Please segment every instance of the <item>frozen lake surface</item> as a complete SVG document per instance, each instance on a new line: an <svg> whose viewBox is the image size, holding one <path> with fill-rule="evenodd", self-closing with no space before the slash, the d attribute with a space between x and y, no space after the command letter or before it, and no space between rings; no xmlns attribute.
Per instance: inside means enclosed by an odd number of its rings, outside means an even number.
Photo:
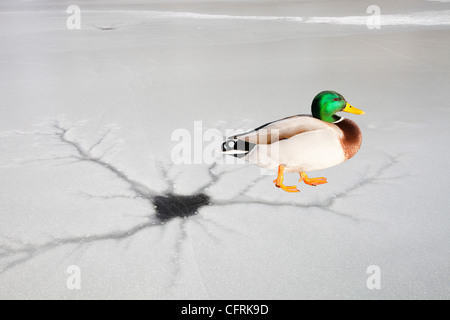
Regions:
<svg viewBox="0 0 450 320"><path fill-rule="evenodd" d="M377 1L381 14L381 29L370 29L366 26L370 1L249 1L245 2L167 1L76 1L81 10L81 30L68 30L66 7L75 3L64 1L7 2L0 3L0 178L0 299L35 298L250 299L287 299L342 298L347 299L450 298L450 210L448 173L450 102L450 3L446 1ZM310 174L327 177L329 183L315 188L299 184L300 194L287 194L273 186L274 175L265 175L255 166L243 164L215 164L173 165L171 155L176 142L170 140L174 131L184 129L194 134L195 124L201 121L203 132L215 130L217 147L228 129L247 129L294 114L309 113L313 96L325 89L340 91L349 103L367 112L364 116L347 116L357 122L363 133L363 145L356 157L340 166ZM381 290L368 290L368 266L380 266ZM81 290L70 290L67 286L69 266L77 266L81 272ZM288 184L297 184L297 175L287 175Z"/></svg>

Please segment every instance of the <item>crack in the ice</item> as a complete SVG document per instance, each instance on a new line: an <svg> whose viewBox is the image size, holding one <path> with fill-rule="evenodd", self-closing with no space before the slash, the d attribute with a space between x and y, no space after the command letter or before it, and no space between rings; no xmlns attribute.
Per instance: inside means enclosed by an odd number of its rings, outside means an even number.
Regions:
<svg viewBox="0 0 450 320"><path fill-rule="evenodd" d="M111 129L109 128L98 140L98 141L93 144L88 150L89 154L90 153L97 147L104 142L107 136L111 133Z"/></svg>
<svg viewBox="0 0 450 320"><path fill-rule="evenodd" d="M0 267L0 274L16 266L26 262L41 254L60 247L77 244L84 245L100 241L129 239L137 233L156 226L161 226L171 219L177 218L185 218L196 214L200 208L210 204L210 197L204 193L196 193L192 195L177 195L174 191L174 183L169 176L169 169L160 164L159 169L168 185L165 192L159 194L145 185L131 178L124 172L104 159L104 155L95 157L92 152L103 143L110 133L109 129L100 138L87 149L78 141L68 137L71 127L65 127L56 121L51 124L54 133L36 133L37 136L49 136L56 139L64 145L71 147L76 155L56 156L48 158L33 159L29 162L74 159L78 162L89 162L100 166L113 174L128 185L131 194L95 195L89 193L81 192L84 196L106 200L120 198L133 199L143 199L149 203L149 222L139 224L127 230L119 231L96 235L69 237L58 239L35 245L23 244L18 243L17 248L10 247L3 244L0 245L0 257L3 261ZM180 226L182 231L178 241L182 241L186 238L185 223L183 219ZM175 250L176 256L181 256L181 244L177 244ZM176 265L174 279L180 270ZM20 135L28 135L28 133L19 132Z"/></svg>
<svg viewBox="0 0 450 320"><path fill-rule="evenodd" d="M238 196L230 201L213 200L212 204L223 206L228 205L245 204L249 204L271 206L276 208L282 206L288 206L296 208L317 208L334 214L344 218L350 219L356 222L367 221L373 222L373 221L352 215L340 212L332 208L336 201L349 196L354 190L359 189L365 186L387 178L379 177L388 170L398 164L401 155L393 156L387 154L388 161L385 165L380 167L376 172L370 175L365 175L357 182L351 186L335 194L323 201L303 204L297 203L289 203L269 200L247 196L245 191L240 193ZM407 175L402 175L390 178L390 180L401 178ZM246 188L248 191L249 187Z"/></svg>
<svg viewBox="0 0 450 320"><path fill-rule="evenodd" d="M184 218L180 223L179 228L180 232L179 232L175 242L174 253L172 256L171 261L171 265L172 265L174 269L172 274L173 274L172 278L171 279L170 286L171 288L175 286L176 286L178 277L181 273L182 269L181 267L182 263L181 264L182 252L183 248L182 247L188 236L186 229L186 221Z"/></svg>
<svg viewBox="0 0 450 320"><path fill-rule="evenodd" d="M163 224L159 221L155 221L149 220L148 222L139 224L127 230L111 232L103 234L95 235L70 237L55 239L51 241L35 245L27 244L23 245L19 248L14 248L1 244L0 248L8 253L9 253L8 257L19 255L21 257L16 258L0 267L0 274L22 263L26 262L39 255L49 251L63 246L72 245L85 245L100 241L113 240L122 240L133 236L142 231ZM1 258L8 258L4 255L0 255Z"/></svg>
<svg viewBox="0 0 450 320"><path fill-rule="evenodd" d="M85 192L79 192L79 194L88 198L89 199L99 199L103 200L120 199L133 199L131 200L137 199L141 199L143 198L137 195L125 195L121 194L103 195L96 195Z"/></svg>
<svg viewBox="0 0 450 320"><path fill-rule="evenodd" d="M131 191L135 192L137 196L151 200L156 193L148 188L148 187L134 180L127 176L124 172L107 162L102 159L102 157L96 157L92 155L90 151L94 148L86 149L82 147L81 143L74 140L70 140L67 136L67 133L71 130L61 126L57 121L53 123L53 127L57 130L55 134L63 143L72 147L77 151L78 155L76 156L79 160L83 161L87 161L95 163L103 167L114 174L120 179L125 182L130 186ZM104 140L103 137L100 142Z"/></svg>
<svg viewBox="0 0 450 320"><path fill-rule="evenodd" d="M131 194L94 195L89 193L81 192L84 196L106 200L121 198L131 200L146 200L149 204L149 214L144 216L148 221L124 230L109 232L103 234L82 236L65 237L34 245L22 243L16 240L15 246L0 244L0 273L26 262L43 253L65 246L77 245L77 247L101 241L129 239L138 233L151 228L164 225L167 221L181 217L180 232L175 244L173 260L175 270L172 278L175 282L181 270L181 257L183 253L183 242L189 237L186 228L186 218L196 215L200 209L207 206L258 205L275 208L286 206L294 208L315 208L355 222L365 221L364 218L341 212L333 208L337 201L351 195L356 190L385 178L381 176L389 169L399 163L399 156L388 156L389 161L383 166L370 175L363 175L358 182L322 201L302 204L292 202L274 201L248 195L248 193L255 183L265 178L264 176L259 176L249 183L235 196L227 200L213 199L208 193L209 188L217 184L226 172L216 173L217 163L208 166L209 181L203 185L190 195L180 195L176 193L174 180L170 178L170 166L169 168L160 163L158 167L163 179L169 184L163 193L158 193L142 183L131 178L124 172L104 159L104 155L100 156L94 156L93 151L102 145L110 134L112 130L107 130L99 139L87 149L81 143L68 137L72 127L66 127L56 121L51 124L52 132L35 132L35 136L49 136L57 139L61 144L71 147L76 155L56 156L51 158L33 159L35 161L74 159L78 162L88 162L96 164L113 174L123 182L127 184ZM212 220L197 215L197 223L209 237L213 234L203 223L209 223L226 231L245 236ZM217 242L221 239L214 234L213 241ZM31 133L19 132L20 135L28 135Z"/></svg>

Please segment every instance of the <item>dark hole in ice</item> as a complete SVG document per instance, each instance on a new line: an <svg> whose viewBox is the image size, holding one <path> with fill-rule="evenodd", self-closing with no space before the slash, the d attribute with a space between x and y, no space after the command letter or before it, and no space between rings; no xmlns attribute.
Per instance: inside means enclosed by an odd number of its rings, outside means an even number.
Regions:
<svg viewBox="0 0 450 320"><path fill-rule="evenodd" d="M210 197L208 195L200 193L200 194L191 195L187 196L181 195L170 194L155 196L152 200L156 210L156 215L162 223L164 222L177 217L181 217L184 218L195 215L197 214L199 209L204 206L209 205L210 201Z"/></svg>
<svg viewBox="0 0 450 320"><path fill-rule="evenodd" d="M117 29L114 27L99 27L100 30L105 31L111 31Z"/></svg>

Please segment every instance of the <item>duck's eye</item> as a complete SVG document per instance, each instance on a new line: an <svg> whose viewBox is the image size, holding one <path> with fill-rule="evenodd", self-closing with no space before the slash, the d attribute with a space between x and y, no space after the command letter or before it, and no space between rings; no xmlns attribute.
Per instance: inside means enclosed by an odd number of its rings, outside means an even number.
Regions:
<svg viewBox="0 0 450 320"><path fill-rule="evenodd" d="M342 99L338 98L334 98L333 101L340 101Z"/></svg>

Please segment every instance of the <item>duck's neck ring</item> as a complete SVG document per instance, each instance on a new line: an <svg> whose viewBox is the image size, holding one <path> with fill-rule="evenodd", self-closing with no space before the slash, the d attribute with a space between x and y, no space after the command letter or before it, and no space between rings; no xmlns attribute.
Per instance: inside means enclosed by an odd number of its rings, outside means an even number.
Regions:
<svg viewBox="0 0 450 320"><path fill-rule="evenodd" d="M333 122L333 124L336 124L341 122L346 119L344 117L335 115L335 117L336 117L340 118L338 120Z"/></svg>

